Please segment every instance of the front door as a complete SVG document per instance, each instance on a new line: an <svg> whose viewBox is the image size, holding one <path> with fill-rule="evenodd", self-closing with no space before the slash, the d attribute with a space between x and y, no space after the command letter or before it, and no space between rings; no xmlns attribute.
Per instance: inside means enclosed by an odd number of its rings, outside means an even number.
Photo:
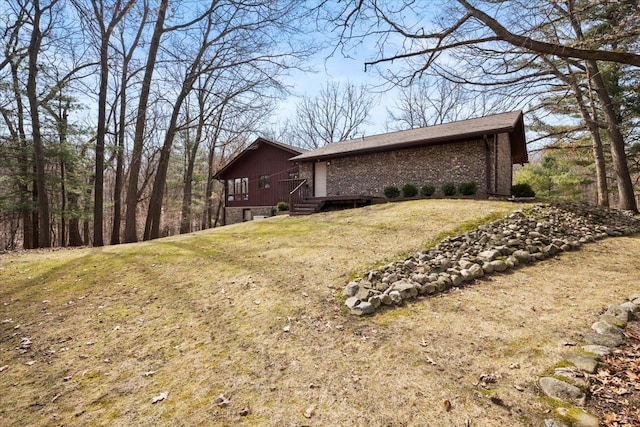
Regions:
<svg viewBox="0 0 640 427"><path fill-rule="evenodd" d="M314 197L327 197L327 191L326 187L327 181L327 162L314 162Z"/></svg>

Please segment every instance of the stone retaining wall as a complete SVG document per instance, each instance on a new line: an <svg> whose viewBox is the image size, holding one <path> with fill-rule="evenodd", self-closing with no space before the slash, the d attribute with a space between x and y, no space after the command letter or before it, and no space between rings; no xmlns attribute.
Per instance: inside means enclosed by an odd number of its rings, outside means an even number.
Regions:
<svg viewBox="0 0 640 427"><path fill-rule="evenodd" d="M621 236L640 232L640 221L620 211L574 202L561 202L547 205L537 205L529 209L514 212L504 219L480 227L462 235L446 238L434 248L416 253L406 258L365 273L362 277L349 283L343 291L347 298L345 304L353 314L360 315L373 314L379 307L390 307L420 296L432 295L495 272L502 272L520 265L544 260L563 251L578 249L582 245L610 236Z"/></svg>

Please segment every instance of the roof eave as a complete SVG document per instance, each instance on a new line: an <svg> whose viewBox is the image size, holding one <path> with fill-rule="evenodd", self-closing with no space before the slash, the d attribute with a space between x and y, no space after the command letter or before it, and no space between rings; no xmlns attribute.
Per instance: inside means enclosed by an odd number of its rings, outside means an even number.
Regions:
<svg viewBox="0 0 640 427"><path fill-rule="evenodd" d="M454 143L468 140L473 138L502 133L510 133L515 130L516 125L492 129L488 131L471 132L463 134L458 134L451 136L444 136L435 138L425 139L407 142L403 142L385 145L332 153L311 155L313 152L301 154L290 159L290 160L303 162L328 160L336 158L346 157L363 154L370 154L380 152L431 145Z"/></svg>

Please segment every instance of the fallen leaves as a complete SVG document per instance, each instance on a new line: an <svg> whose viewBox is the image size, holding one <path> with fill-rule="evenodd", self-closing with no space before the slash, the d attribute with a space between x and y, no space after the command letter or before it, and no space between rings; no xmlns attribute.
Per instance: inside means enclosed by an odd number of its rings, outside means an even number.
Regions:
<svg viewBox="0 0 640 427"><path fill-rule="evenodd" d="M600 417L603 425L611 427L637 426L640 419L640 327L637 322L630 322L625 331L626 338L625 345L606 357L602 366L597 373L588 376L589 388L591 395L589 403L592 411Z"/></svg>

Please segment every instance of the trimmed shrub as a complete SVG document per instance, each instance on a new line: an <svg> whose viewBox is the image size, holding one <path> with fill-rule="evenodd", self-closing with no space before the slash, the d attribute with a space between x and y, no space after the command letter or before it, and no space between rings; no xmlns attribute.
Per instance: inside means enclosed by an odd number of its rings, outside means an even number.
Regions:
<svg viewBox="0 0 640 427"><path fill-rule="evenodd" d="M397 187L393 186L388 186L384 188L383 192L386 198L395 198L399 197L400 193L400 191Z"/></svg>
<svg viewBox="0 0 640 427"><path fill-rule="evenodd" d="M418 193L418 189L415 185L411 184L406 184L402 187L402 191L403 197L408 198L415 197Z"/></svg>
<svg viewBox="0 0 640 427"><path fill-rule="evenodd" d="M453 183L449 182L442 185L441 189L443 194L446 196L453 196L456 192L456 187Z"/></svg>
<svg viewBox="0 0 640 427"><path fill-rule="evenodd" d="M528 183L523 183L519 184L516 184L511 187L511 193L513 197L535 197L535 192Z"/></svg>
<svg viewBox="0 0 640 427"><path fill-rule="evenodd" d="M458 185L458 192L463 195L472 195L476 193L477 191L477 186L475 182L463 182Z"/></svg>
<svg viewBox="0 0 640 427"><path fill-rule="evenodd" d="M277 207L276 205L278 211L288 211L289 209L289 205L288 203L284 201L281 201L277 203Z"/></svg>
<svg viewBox="0 0 640 427"><path fill-rule="evenodd" d="M431 185L423 185L420 190L420 194L423 196L428 197L434 194L435 190L435 187Z"/></svg>

